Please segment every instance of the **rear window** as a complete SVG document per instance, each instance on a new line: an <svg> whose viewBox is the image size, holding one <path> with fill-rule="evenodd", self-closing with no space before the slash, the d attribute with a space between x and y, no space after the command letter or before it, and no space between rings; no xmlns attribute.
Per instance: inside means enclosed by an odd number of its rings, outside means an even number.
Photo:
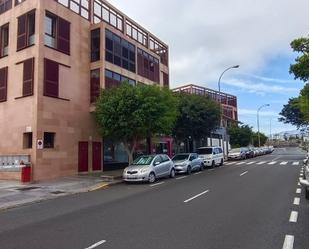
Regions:
<svg viewBox="0 0 309 249"><path fill-rule="evenodd" d="M175 155L172 159L174 161L184 160L188 159L189 154L177 154L179 155Z"/></svg>
<svg viewBox="0 0 309 249"><path fill-rule="evenodd" d="M213 149L211 148L199 148L198 150L197 148L197 153L200 154L212 154L213 153Z"/></svg>

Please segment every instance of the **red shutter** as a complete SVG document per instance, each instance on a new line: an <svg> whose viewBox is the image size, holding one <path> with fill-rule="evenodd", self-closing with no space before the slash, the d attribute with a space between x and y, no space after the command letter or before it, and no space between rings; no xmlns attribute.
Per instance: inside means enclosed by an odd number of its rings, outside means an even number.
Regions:
<svg viewBox="0 0 309 249"><path fill-rule="evenodd" d="M2 49L3 51L2 43L2 39L3 27L0 27L0 59L3 55L2 51L3 53Z"/></svg>
<svg viewBox="0 0 309 249"><path fill-rule="evenodd" d="M58 27L57 44L57 48L58 50L67 54L70 54L70 23L63 19L59 17L58 18Z"/></svg>
<svg viewBox="0 0 309 249"><path fill-rule="evenodd" d="M26 60L23 64L23 96L28 96L33 95L33 91L34 75L34 58L33 58Z"/></svg>
<svg viewBox="0 0 309 249"><path fill-rule="evenodd" d="M0 71L0 102L3 102L7 100L7 79L8 71L8 67L4 67L6 68L1 68Z"/></svg>
<svg viewBox="0 0 309 249"><path fill-rule="evenodd" d="M44 95L47 96L54 97L58 97L59 95L59 64L56 62L46 59L44 61Z"/></svg>
<svg viewBox="0 0 309 249"><path fill-rule="evenodd" d="M26 14L19 17L18 18L18 24L17 41L17 50L19 50L25 48L27 45L27 14Z"/></svg>

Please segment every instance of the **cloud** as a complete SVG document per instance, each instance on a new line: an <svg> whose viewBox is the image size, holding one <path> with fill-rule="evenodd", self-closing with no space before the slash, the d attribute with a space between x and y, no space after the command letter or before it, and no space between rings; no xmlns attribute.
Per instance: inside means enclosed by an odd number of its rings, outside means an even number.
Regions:
<svg viewBox="0 0 309 249"><path fill-rule="evenodd" d="M254 78L262 81L269 82L278 83L289 84L293 83L294 84L299 82L295 80L292 80L282 79L266 77L250 74L243 73L242 75L252 77L250 78Z"/></svg>
<svg viewBox="0 0 309 249"><path fill-rule="evenodd" d="M257 110L251 109L238 109L238 114L241 116L252 116L256 117L257 115ZM279 114L273 111L260 111L259 114L260 116L269 117L278 117L279 115Z"/></svg>

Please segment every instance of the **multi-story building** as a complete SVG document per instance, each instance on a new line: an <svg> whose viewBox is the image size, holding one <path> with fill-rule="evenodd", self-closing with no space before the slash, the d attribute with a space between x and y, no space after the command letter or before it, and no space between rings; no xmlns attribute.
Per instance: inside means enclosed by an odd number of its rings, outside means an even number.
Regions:
<svg viewBox="0 0 309 249"><path fill-rule="evenodd" d="M222 113L222 123L221 121L222 126L212 134L212 137L206 139L203 145L212 146L222 146L226 156L229 149L229 138L226 130L230 125L238 123L237 98L236 96L222 92L199 86L193 84L189 84L173 89L174 92L181 92L203 96L208 97L216 102L221 103Z"/></svg>
<svg viewBox="0 0 309 249"><path fill-rule="evenodd" d="M116 86L125 80L132 84L155 84L169 87L168 46L152 34L104 0L0 0L0 178L11 179L20 179L19 160L29 160L32 166L33 180L40 180L76 174L82 172L103 171L103 146L101 137L93 119L94 103L101 89Z"/></svg>

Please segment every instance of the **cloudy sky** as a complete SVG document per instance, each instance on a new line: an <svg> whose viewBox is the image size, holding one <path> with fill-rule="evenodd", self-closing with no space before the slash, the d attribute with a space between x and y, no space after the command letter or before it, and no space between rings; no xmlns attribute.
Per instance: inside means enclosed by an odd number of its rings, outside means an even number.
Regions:
<svg viewBox="0 0 309 249"><path fill-rule="evenodd" d="M170 62L171 88L188 83L193 83L216 89L219 76L223 70L230 66L238 64L242 67L227 72L222 80L221 90L238 96L239 114L239 120L256 128L256 111L259 106L268 103L272 106L261 111L261 130L268 135L272 126L272 132L277 132L296 129L294 127L277 122L279 112L290 97L297 96L304 83L295 80L288 72L290 64L294 61L296 54L292 53L289 45L292 40L299 37L309 35L309 25L307 20L309 5L309 0L193 0L189 1L181 0L158 0L154 1L136 0L125 1L121 0L110 0L110 2L169 45L170 49Z"/></svg>

